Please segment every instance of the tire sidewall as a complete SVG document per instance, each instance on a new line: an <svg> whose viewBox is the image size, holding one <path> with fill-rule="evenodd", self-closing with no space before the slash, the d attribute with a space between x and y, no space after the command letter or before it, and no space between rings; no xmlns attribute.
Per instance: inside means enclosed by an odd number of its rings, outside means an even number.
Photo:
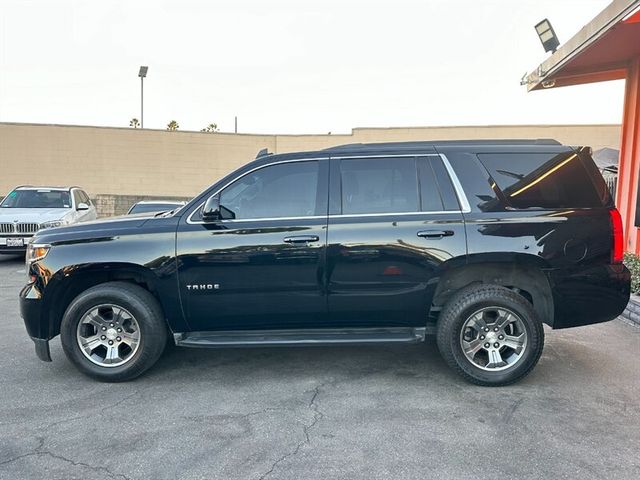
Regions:
<svg viewBox="0 0 640 480"><path fill-rule="evenodd" d="M158 327L158 319L154 318L154 313L147 303L136 295L132 295L117 288L104 287L91 289L77 297L70 305L65 312L61 326L61 342L65 353L78 369L89 376L102 380L111 381L122 381L134 378L150 367L150 357L155 357L154 362L165 347L166 337L164 324ZM111 367L105 367L95 364L86 357L77 341L77 327L82 318L95 307L105 304L112 304L126 309L137 321L140 331L140 341L137 350L132 358L122 365Z"/></svg>
<svg viewBox="0 0 640 480"><path fill-rule="evenodd" d="M484 383L499 384L510 383L526 375L537 362L541 353L544 334L543 328L533 308L524 299L520 302L512 300L506 297L502 296L475 302L471 301L459 308L457 312L452 312L456 319L448 325L448 330L445 334L452 354L456 363L466 374L479 380ZM484 370L474 365L464 354L460 340L460 336L463 325L471 315L480 310L489 307L502 307L515 313L523 322L527 336L527 344L524 354L513 367L493 372Z"/></svg>

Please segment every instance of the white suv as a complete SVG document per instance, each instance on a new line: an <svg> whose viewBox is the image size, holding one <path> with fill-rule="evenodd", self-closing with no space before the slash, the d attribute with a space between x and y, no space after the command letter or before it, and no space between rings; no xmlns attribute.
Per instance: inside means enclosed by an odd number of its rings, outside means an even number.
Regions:
<svg viewBox="0 0 640 480"><path fill-rule="evenodd" d="M20 186L11 191L0 203L0 254L23 253L31 237L40 229L58 227L84 221L97 219L96 209L87 194L80 187L52 187Z"/></svg>

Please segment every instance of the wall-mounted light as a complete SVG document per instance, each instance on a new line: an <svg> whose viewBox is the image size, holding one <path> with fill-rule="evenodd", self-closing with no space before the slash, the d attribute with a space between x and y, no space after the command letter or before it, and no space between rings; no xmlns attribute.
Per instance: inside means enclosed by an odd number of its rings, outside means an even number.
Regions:
<svg viewBox="0 0 640 480"><path fill-rule="evenodd" d="M555 52L560 44L560 43L551 24L548 19L545 19L534 26L546 53L547 52Z"/></svg>

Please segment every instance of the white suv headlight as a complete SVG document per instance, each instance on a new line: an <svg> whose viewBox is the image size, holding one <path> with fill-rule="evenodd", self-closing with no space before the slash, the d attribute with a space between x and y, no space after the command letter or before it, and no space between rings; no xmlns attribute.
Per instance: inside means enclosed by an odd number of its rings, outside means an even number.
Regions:
<svg viewBox="0 0 640 480"><path fill-rule="evenodd" d="M41 223L40 225L40 229L42 229L53 228L62 226L67 225L67 221L63 219L58 220L50 221L49 221Z"/></svg>

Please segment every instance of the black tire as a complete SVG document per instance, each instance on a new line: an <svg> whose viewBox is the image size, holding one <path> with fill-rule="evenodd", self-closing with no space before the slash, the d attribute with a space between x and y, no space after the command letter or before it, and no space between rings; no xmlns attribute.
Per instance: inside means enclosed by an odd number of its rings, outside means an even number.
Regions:
<svg viewBox="0 0 640 480"><path fill-rule="evenodd" d="M467 287L453 295L442 311L438 321L437 338L438 349L448 365L468 381L481 386L502 386L514 383L528 374L536 365L542 352L544 343L544 332L542 324L531 304L525 298L509 289L495 285L480 284ZM521 320L526 332L527 344L521 356L513 365L499 371L487 371L479 367L466 356L461 345L461 331L466 321L477 311L491 307L505 308L516 314Z"/></svg>
<svg viewBox="0 0 640 480"><path fill-rule="evenodd" d="M154 365L164 351L168 335L163 313L158 301L146 290L136 285L124 282L110 282L95 286L83 292L71 302L64 315L61 325L61 341L65 354L78 370L87 375L98 380L108 382L120 382L134 379ZM139 341L137 349L124 364L117 366L102 366L94 363L85 356L77 340L78 325L84 316L93 309L103 304L111 304L126 309L135 319L139 327Z"/></svg>

